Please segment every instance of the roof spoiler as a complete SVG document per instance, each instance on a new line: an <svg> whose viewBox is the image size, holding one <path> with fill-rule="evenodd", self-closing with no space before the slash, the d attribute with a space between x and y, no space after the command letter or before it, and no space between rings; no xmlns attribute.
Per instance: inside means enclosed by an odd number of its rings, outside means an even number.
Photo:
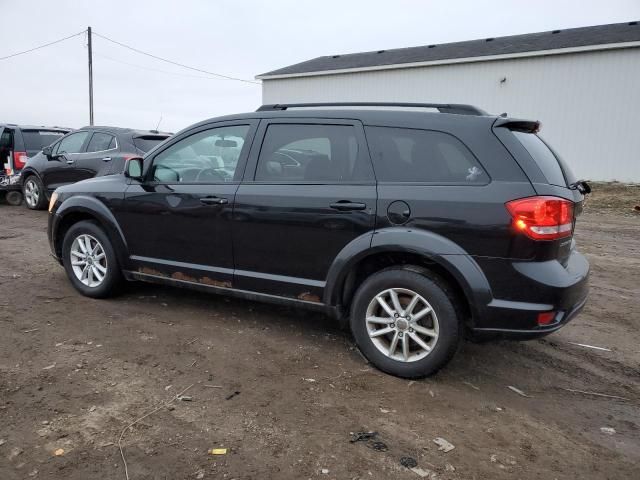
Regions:
<svg viewBox="0 0 640 480"><path fill-rule="evenodd" d="M538 121L519 119L500 117L498 117L495 121L493 125L494 128L498 127L507 128L511 130L519 131L529 133L537 133L541 128L541 123Z"/></svg>
<svg viewBox="0 0 640 480"><path fill-rule="evenodd" d="M328 102L326 103L302 103L280 104L269 104L263 105L256 110L259 111L265 111L286 110L290 108L306 108L329 107L399 107L422 108L432 108L436 109L441 113L472 115L482 116L488 114L485 111L472 105L460 104L415 103L393 102Z"/></svg>

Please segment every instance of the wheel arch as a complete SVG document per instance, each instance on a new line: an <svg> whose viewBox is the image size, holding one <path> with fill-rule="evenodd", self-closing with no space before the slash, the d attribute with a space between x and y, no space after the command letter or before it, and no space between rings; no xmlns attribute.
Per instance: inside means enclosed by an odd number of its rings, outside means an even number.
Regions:
<svg viewBox="0 0 640 480"><path fill-rule="evenodd" d="M488 282L481 269L471 256L450 240L431 232L402 228L388 228L372 234L370 246L356 239L345 247L336 258L328 274L324 297L325 304L335 307L340 317L346 317L351 302L358 287L366 277L383 269L395 266L407 268L422 273L426 270L433 273L444 280L458 299L468 324L472 325L477 317L483 313L484 308L491 300L492 296Z"/></svg>
<svg viewBox="0 0 640 480"><path fill-rule="evenodd" d="M66 234L73 225L81 221L87 220L96 222L105 232L112 244L118 258L118 261L123 269L127 264L127 248L124 236L115 218L106 206L96 199L88 196L74 196L64 201L55 213L56 219L52 233L53 244L53 248L58 258L62 258L62 245Z"/></svg>

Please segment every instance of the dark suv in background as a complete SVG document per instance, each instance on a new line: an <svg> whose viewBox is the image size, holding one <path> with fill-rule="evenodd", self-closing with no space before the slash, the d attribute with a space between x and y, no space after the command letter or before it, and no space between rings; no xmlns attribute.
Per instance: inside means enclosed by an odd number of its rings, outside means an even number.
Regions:
<svg viewBox="0 0 640 480"><path fill-rule="evenodd" d="M123 172L126 159L142 155L169 137L172 134L155 131L134 130L129 128L107 127L84 127L65 136L55 143L47 147L28 161L21 174L21 183L26 205L31 209L45 209L49 196L57 187L93 177Z"/></svg>
<svg viewBox="0 0 640 480"><path fill-rule="evenodd" d="M576 251L573 233L588 185L575 179L566 165L537 134L539 122L492 116L472 106L432 104L328 104L263 106L256 112L212 119L189 127L142 158L130 159L123 175L114 175L57 189L51 198L48 234L51 248L78 292L91 297L111 296L121 279L155 282L321 310L349 324L359 349L379 369L405 378L432 374L450 360L465 332L535 338L555 331L572 319L587 302L589 263Z"/></svg>
<svg viewBox="0 0 640 480"><path fill-rule="evenodd" d="M56 141L71 130L67 128L38 126L31 126L11 124L0 124L0 195L5 195L8 202L15 205L22 201L18 174L23 169L29 158L35 155L45 147Z"/></svg>

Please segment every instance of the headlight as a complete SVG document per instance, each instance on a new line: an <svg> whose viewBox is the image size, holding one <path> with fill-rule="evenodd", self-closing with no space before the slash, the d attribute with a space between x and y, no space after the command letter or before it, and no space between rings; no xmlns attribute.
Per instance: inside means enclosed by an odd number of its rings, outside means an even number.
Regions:
<svg viewBox="0 0 640 480"><path fill-rule="evenodd" d="M54 192L51 197L50 199L48 211L51 212L56 203L57 200L59 195L58 194L57 192Z"/></svg>

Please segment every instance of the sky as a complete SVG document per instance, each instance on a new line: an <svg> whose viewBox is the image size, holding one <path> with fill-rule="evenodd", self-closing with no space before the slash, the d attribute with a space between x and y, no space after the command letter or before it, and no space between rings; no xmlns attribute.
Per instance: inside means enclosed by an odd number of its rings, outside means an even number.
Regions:
<svg viewBox="0 0 640 480"><path fill-rule="evenodd" d="M257 82L253 83L227 80L188 70L141 55L93 35L94 112L95 124L148 129L157 128L174 132L202 120L221 115L255 110L261 103L261 86L255 75L320 56L432 44L636 20L640 19L640 0L539 0L535 1L473 0L174 0L75 0L0 0L0 58L83 31L90 25L96 33L146 52L207 71ZM0 122L78 127L89 124L86 34L82 34L60 43L26 54L0 61Z"/></svg>

